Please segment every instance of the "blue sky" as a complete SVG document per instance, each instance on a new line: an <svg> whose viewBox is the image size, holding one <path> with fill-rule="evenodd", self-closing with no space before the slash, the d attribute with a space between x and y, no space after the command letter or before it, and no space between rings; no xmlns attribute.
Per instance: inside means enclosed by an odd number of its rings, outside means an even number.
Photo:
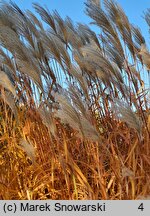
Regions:
<svg viewBox="0 0 150 216"><path fill-rule="evenodd" d="M75 22L81 22L89 24L90 20L84 13L85 8L84 3L87 0L14 0L14 2L18 4L22 9L28 9L32 10L32 2L39 2L42 6L46 5L49 9L51 11L56 9L60 14L63 18L67 15L72 18ZM146 36L146 39L149 39L148 30L147 26L143 18L142 18L144 10L145 12L147 8L150 8L150 0L117 0L117 2L121 5L128 16L131 23L138 25L142 30L144 36Z"/></svg>

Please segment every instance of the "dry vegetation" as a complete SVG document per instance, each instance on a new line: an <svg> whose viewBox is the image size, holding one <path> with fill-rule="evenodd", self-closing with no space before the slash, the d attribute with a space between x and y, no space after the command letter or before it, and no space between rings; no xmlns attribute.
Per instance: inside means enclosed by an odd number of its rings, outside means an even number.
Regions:
<svg viewBox="0 0 150 216"><path fill-rule="evenodd" d="M75 25L68 16L64 21L55 10L52 14L46 9L37 4L32 5L41 17L39 20L31 11L22 12L14 3L8 3L1 2L0 7L0 199L148 199L150 195L150 88L150 80L150 55L146 42L139 28L130 24L129 20L118 4L110 0L104 0L101 7L97 1L88 0L86 4L86 14L92 19L92 23L98 27L98 34L94 33L89 26L82 24ZM144 15L149 29L150 25L150 9Z"/></svg>

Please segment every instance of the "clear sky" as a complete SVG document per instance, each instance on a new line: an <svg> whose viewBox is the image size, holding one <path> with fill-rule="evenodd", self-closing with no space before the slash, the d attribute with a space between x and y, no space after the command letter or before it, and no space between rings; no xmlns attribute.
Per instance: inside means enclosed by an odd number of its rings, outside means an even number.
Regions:
<svg viewBox="0 0 150 216"><path fill-rule="evenodd" d="M39 2L42 6L46 5L49 9L51 11L56 9L60 14L63 18L67 15L72 18L75 22L89 23L90 19L86 16L84 12L85 8L84 3L87 0L12 0L16 3L23 9L31 9L32 11L32 2ZM150 8L150 0L117 0L117 1L122 7L128 16L131 23L138 25L142 30L143 34L149 41L148 28L146 23L142 17L143 16L143 12L148 8ZM2 0L0 0L0 1L4 1ZM10 0L5 0L8 1Z"/></svg>

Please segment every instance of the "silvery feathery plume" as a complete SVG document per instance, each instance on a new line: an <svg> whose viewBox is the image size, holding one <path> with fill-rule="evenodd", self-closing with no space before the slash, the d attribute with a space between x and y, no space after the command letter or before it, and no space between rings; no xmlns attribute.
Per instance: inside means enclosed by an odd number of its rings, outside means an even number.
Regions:
<svg viewBox="0 0 150 216"><path fill-rule="evenodd" d="M134 172L130 169L129 168L124 166L122 169L122 177L124 178L125 177L129 177L134 178Z"/></svg>
<svg viewBox="0 0 150 216"><path fill-rule="evenodd" d="M142 44L141 47L139 54L142 56L143 62L149 71L150 69L150 54L145 44Z"/></svg>
<svg viewBox="0 0 150 216"><path fill-rule="evenodd" d="M15 100L11 92L9 92L5 91L3 95L2 93L0 96L7 105L9 106L13 113L16 118L17 116L17 108L15 104Z"/></svg>
<svg viewBox="0 0 150 216"><path fill-rule="evenodd" d="M56 92L54 96L56 101L59 103L60 107L55 113L55 116L60 118L63 123L65 124L69 124L70 126L78 131L78 134L80 138L84 138L89 139L94 141L98 141L99 140L99 136L94 125L92 125L87 115L88 115L88 111L84 111L84 114L83 111L83 104L79 104L81 103L81 100L78 101L77 97L75 104L71 94L72 101L69 97L68 94L70 94L70 92L65 91L63 92L62 90L61 94L57 93ZM72 92L71 92L72 95L74 93ZM85 114L86 112L86 116Z"/></svg>
<svg viewBox="0 0 150 216"><path fill-rule="evenodd" d="M130 127L136 129L139 134L140 135L141 135L142 125L142 123L138 116L137 116L135 112L133 112L130 106L126 103L118 100L119 99L115 99L113 100L113 104L112 108L114 109L114 114L115 112L116 117L127 123L129 126Z"/></svg>
<svg viewBox="0 0 150 216"><path fill-rule="evenodd" d="M31 140L27 141L27 140L23 138L23 139L20 140L20 143L19 143L22 148L26 153L28 157L32 160L33 163L35 163L35 149L31 142L29 141Z"/></svg>
<svg viewBox="0 0 150 216"><path fill-rule="evenodd" d="M100 7L100 1L102 0L88 0L89 3L94 4L99 7Z"/></svg>
<svg viewBox="0 0 150 216"><path fill-rule="evenodd" d="M145 14L145 17L144 17L146 21L150 28L150 8L148 9L147 10Z"/></svg>
<svg viewBox="0 0 150 216"><path fill-rule="evenodd" d="M71 73L78 82L84 93L84 94L86 97L86 98L90 97L88 95L88 84L85 77L83 76L82 75L82 70L78 67L75 65L71 65L70 71Z"/></svg>
<svg viewBox="0 0 150 216"><path fill-rule="evenodd" d="M4 88L8 90L16 97L16 93L15 88L13 84L8 76L5 72L1 71L0 72L0 85L4 87Z"/></svg>
<svg viewBox="0 0 150 216"><path fill-rule="evenodd" d="M53 114L51 110L49 110L49 108L44 106L40 106L42 107L39 107L38 111L42 120L43 124L47 127L49 132L51 132L54 137L56 134L56 126L53 118Z"/></svg>
<svg viewBox="0 0 150 216"><path fill-rule="evenodd" d="M100 57L98 56L101 55L101 51L100 48L99 48L94 40L90 40L90 43L83 46L82 46L80 50L82 54L84 57L88 57L92 59L92 60L96 60L94 59L96 58Z"/></svg>

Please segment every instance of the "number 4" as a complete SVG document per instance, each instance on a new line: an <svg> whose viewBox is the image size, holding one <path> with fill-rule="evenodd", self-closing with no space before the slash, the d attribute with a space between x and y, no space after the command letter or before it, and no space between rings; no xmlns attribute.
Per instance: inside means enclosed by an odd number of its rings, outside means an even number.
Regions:
<svg viewBox="0 0 150 216"><path fill-rule="evenodd" d="M143 203L141 203L138 208L139 210L143 211L144 210Z"/></svg>

